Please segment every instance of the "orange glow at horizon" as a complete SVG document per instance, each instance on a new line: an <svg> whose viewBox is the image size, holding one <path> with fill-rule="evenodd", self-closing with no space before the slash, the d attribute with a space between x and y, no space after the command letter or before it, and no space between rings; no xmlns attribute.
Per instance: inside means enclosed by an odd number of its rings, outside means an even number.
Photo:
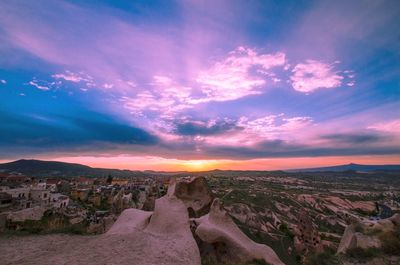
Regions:
<svg viewBox="0 0 400 265"><path fill-rule="evenodd" d="M302 168L331 166L351 163L366 164L400 164L400 156L396 155L378 156L343 156L321 157L306 157L257 159L241 160L217 159L208 159L190 160L172 159L153 156L136 156L121 155L112 157L98 156L74 156L54 157L50 158L46 157L36 157L36 159L58 161L83 164L93 167L138 170L173 171L202 171L215 169L230 170L273 170Z"/></svg>

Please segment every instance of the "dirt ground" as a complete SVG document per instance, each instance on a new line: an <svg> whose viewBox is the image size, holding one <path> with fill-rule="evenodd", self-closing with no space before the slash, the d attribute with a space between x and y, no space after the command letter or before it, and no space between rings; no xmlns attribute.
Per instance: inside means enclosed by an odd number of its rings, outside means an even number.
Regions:
<svg viewBox="0 0 400 265"><path fill-rule="evenodd" d="M157 264L165 265L180 264L192 264L190 253L185 252L185 247L176 245L177 241L181 244L182 240L170 240L167 235L153 235L146 233L137 233L125 235L113 235L85 236L58 234L34 236L12 236L10 237L0 236L0 265L13 264L74 264Z"/></svg>

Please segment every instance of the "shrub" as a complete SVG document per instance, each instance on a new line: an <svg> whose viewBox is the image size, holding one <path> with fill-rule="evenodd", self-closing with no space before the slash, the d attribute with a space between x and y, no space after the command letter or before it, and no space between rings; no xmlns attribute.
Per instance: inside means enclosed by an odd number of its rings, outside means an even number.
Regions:
<svg viewBox="0 0 400 265"><path fill-rule="evenodd" d="M294 239L294 235L289 229L286 223L282 223L279 227L279 230L287 236L292 240Z"/></svg>
<svg viewBox="0 0 400 265"><path fill-rule="evenodd" d="M357 232L363 233L364 229L362 225L360 223L356 223L355 225L354 223L354 231Z"/></svg>
<svg viewBox="0 0 400 265"><path fill-rule="evenodd" d="M382 249L384 253L392 255L400 255L400 228L397 228L397 230L392 232L387 232L383 234L380 238L382 242Z"/></svg>
<svg viewBox="0 0 400 265"><path fill-rule="evenodd" d="M248 265L269 265L269 263L268 263L263 260L255 260L251 261L252 262L245 264Z"/></svg>
<svg viewBox="0 0 400 265"><path fill-rule="evenodd" d="M221 263L219 262L214 260L214 259L207 257L205 257L201 259L201 265L227 265L223 263Z"/></svg>
<svg viewBox="0 0 400 265"><path fill-rule="evenodd" d="M339 259L335 254L334 250L330 249L326 249L325 251L319 253L315 253L309 256L306 261L305 264L310 265L335 265L339 264Z"/></svg>
<svg viewBox="0 0 400 265"><path fill-rule="evenodd" d="M375 248L371 248L365 249L358 247L356 248L348 249L346 253L346 256L359 260L365 260L373 258L379 256L379 255L381 252L379 249Z"/></svg>

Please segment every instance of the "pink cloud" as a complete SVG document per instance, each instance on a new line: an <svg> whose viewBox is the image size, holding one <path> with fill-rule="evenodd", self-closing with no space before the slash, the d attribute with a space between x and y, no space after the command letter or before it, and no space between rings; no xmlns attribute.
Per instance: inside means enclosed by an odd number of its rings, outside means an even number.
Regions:
<svg viewBox="0 0 400 265"><path fill-rule="evenodd" d="M334 88L340 86L344 77L337 72L333 70L333 64L328 64L318 61L312 60L308 60L304 63L297 64L292 71L293 74L290 78L292 85L294 89L300 92L307 93L312 92L318 89L327 88Z"/></svg>
<svg viewBox="0 0 400 265"><path fill-rule="evenodd" d="M67 70L63 73L53 74L52 77L56 79L60 79L76 83L83 82L89 83L93 83L93 78L90 76L82 72L78 73L75 73L71 71Z"/></svg>
<svg viewBox="0 0 400 265"><path fill-rule="evenodd" d="M400 119L397 119L389 121L381 122L372 125L367 128L385 132L391 133L400 134Z"/></svg>
<svg viewBox="0 0 400 265"><path fill-rule="evenodd" d="M255 135L259 138L268 138L270 139L275 138L279 138L283 139L293 132L307 127L313 124L313 121L311 117L298 117L284 118L284 114L277 115L271 115L251 120L243 116L239 121L238 125L244 128L244 131L246 134Z"/></svg>
<svg viewBox="0 0 400 265"><path fill-rule="evenodd" d="M279 66L284 66L286 61L284 53L266 54L258 54L252 49L243 47L239 47L228 54L226 58L211 65L209 69L197 72L195 80L189 79L188 81L191 86L184 85L175 81L172 77L164 75L153 75L150 89L143 94L139 93L135 97L131 96L128 101L126 95L123 101L127 103L124 106L140 116L144 110L158 111L167 116L185 109L190 108L198 104L213 101L220 101L235 100L249 95L253 95L262 93L260 86L265 85L267 78L276 83L280 81L270 69ZM257 68L257 76L251 74L250 70L255 67Z"/></svg>
<svg viewBox="0 0 400 265"><path fill-rule="evenodd" d="M105 89L112 89L114 86L114 84L108 83L104 83L103 86Z"/></svg>
<svg viewBox="0 0 400 265"><path fill-rule="evenodd" d="M234 100L245 96L263 93L258 88L266 83L265 77L269 72L268 70L274 67L285 65L285 54L280 52L273 54L257 54L257 52L252 49L243 47L240 47L230 53L228 57L221 61L217 62L209 69L200 73L196 79L197 83L202 87L202 91L206 96L206 98L199 99L198 102L211 101L221 101ZM258 67L258 73L262 73L263 76L256 76L249 73L252 67Z"/></svg>

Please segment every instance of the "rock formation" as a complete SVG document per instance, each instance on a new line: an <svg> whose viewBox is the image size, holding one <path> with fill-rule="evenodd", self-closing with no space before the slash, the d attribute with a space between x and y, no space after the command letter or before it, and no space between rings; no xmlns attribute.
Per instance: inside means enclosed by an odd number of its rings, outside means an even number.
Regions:
<svg viewBox="0 0 400 265"><path fill-rule="evenodd" d="M389 218L377 221L358 221L353 223L347 227L341 239L338 249L337 253L346 253L348 249L360 248L364 249L373 248L380 248L382 244L381 238L382 234L395 231L400 228L400 214L396 214Z"/></svg>
<svg viewBox="0 0 400 265"><path fill-rule="evenodd" d="M338 249L337 253L345 253L348 249L361 248L365 249L372 248L378 248L382 245L380 241L377 237L371 236L366 235L361 232L356 231L359 224L350 224L346 229L341 239Z"/></svg>
<svg viewBox="0 0 400 265"><path fill-rule="evenodd" d="M245 263L255 260L263 260L269 264L278 265L283 264L283 263L272 249L265 245L256 243L246 236L236 225L223 207L222 203L217 199L215 199L211 206L210 212L206 215L194 220L196 226L195 233L200 239L202 241L212 245L214 249L212 251L218 261L225 262L229 264Z"/></svg>
<svg viewBox="0 0 400 265"><path fill-rule="evenodd" d="M104 236L105 237L131 234L134 237L147 241L148 244L146 252L149 259L146 264L187 264L200 265L200 254L196 242L192 236L189 223L189 218L186 206L182 201L175 196L173 190L175 186L171 186L171 192L155 201L154 213L135 209L128 209L123 212L116 222ZM157 254L153 253L163 253L170 256L171 263L167 262L161 263L150 259Z"/></svg>
<svg viewBox="0 0 400 265"><path fill-rule="evenodd" d="M301 210L297 215L298 224L295 233L296 235L294 239L294 244L297 252L301 253L306 254L312 251L322 251L323 249L320 236L316 226L313 222L309 215L307 211Z"/></svg>
<svg viewBox="0 0 400 265"><path fill-rule="evenodd" d="M146 191L145 196L145 198L142 205L141 209L145 211L153 211L154 209L156 200L159 196L159 186L157 185L153 185Z"/></svg>
<svg viewBox="0 0 400 265"><path fill-rule="evenodd" d="M190 217L199 217L207 213L213 200L213 196L205 178L203 177L198 177L196 178L191 178L183 179L178 182L177 183L174 179L172 184L174 187L173 192L176 197L180 199L184 203L188 210Z"/></svg>

